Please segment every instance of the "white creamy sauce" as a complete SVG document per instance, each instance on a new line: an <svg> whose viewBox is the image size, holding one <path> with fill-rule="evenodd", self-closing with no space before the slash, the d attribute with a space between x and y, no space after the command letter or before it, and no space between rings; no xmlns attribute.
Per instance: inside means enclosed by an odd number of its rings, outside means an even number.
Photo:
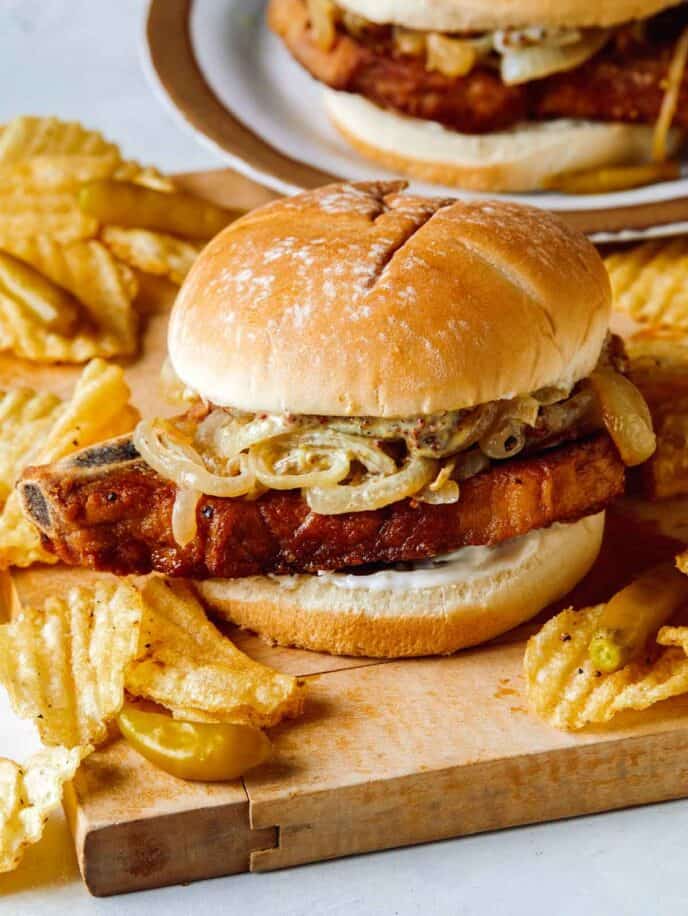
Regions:
<svg viewBox="0 0 688 916"><path fill-rule="evenodd" d="M494 547L476 546L466 547L450 554L413 564L410 570L384 570L366 575L338 573L319 573L321 579L340 588L349 590L360 589L371 591L404 591L450 585L493 578L501 572L511 568L520 567L540 551L556 552L566 536L569 525L558 523L548 528L532 531L525 535L510 539ZM597 515L573 524L584 524L593 528L597 525Z"/></svg>

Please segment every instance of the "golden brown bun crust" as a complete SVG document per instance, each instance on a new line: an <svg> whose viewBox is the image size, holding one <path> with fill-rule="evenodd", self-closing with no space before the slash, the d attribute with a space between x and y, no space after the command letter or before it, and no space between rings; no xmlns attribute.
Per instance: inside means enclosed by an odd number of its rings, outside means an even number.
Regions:
<svg viewBox="0 0 688 916"><path fill-rule="evenodd" d="M350 592L315 576L299 576L292 587L281 587L272 577L252 577L242 580L209 580L195 584L203 600L223 618L258 633L273 643L342 655L394 658L449 653L487 641L523 623L568 592L588 572L598 555L604 527L604 512L558 528L556 549L545 548L515 565L514 569L500 570L474 586L462 584L387 594L360 589Z"/></svg>
<svg viewBox="0 0 688 916"><path fill-rule="evenodd" d="M612 166L645 163L650 159L654 129L648 125L575 121L568 119L522 124L505 131L479 135L465 135L435 123L406 117L397 113L379 108L362 96L326 89L325 106L333 124L354 149L367 158L389 169L427 182L485 192L521 192L546 188L550 179L556 174ZM680 131L672 130L668 139L668 154L675 154L683 139Z"/></svg>
<svg viewBox="0 0 688 916"><path fill-rule="evenodd" d="M402 193L404 182L378 182L326 187L271 203L234 223L212 241L198 259L179 293L170 322L169 349L172 365L183 382L214 403L254 411L392 417L463 408L557 384L570 384L592 372L607 332L611 302L610 282L598 253L587 240L544 211L501 202L464 202L416 197Z"/></svg>
<svg viewBox="0 0 688 916"><path fill-rule="evenodd" d="M470 30L488 30L529 26L566 27L610 26L634 20L647 18L662 10L677 4L681 0L605 0L597 3L585 0L475 0L338 0L339 5L372 21L385 24L393 23L423 30L453 31Z"/></svg>

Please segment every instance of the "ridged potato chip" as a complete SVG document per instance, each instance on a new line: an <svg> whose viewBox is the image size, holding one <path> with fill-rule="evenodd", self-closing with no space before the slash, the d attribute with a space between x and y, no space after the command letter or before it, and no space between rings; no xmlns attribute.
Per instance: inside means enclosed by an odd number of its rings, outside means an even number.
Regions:
<svg viewBox="0 0 688 916"><path fill-rule="evenodd" d="M675 331L651 331L647 330L624 341L625 347L629 360L629 373L634 383L641 388L650 406L660 405L669 401L678 393L688 396L688 342L682 333Z"/></svg>
<svg viewBox="0 0 688 916"><path fill-rule="evenodd" d="M31 312L15 300L0 297L0 345L22 357L36 361L55 362L83 362L97 356L131 355L137 348L138 315L133 305L137 290L136 277L128 266L120 263L101 242L93 240L62 246L45 234L28 239L16 238L2 247L12 255L35 268L51 281L71 293L83 305L81 320L72 335L61 334L48 328Z"/></svg>
<svg viewBox="0 0 688 916"><path fill-rule="evenodd" d="M102 231L101 236L102 240L118 259L144 272L169 277L177 286L181 284L203 247L201 243L185 241L174 236L143 229L132 229L114 226L106 226Z"/></svg>
<svg viewBox="0 0 688 916"><path fill-rule="evenodd" d="M597 670L589 658L590 642L598 629L605 605L578 610L566 610L547 622L538 633L529 640L525 656L525 671L529 704L538 716L558 729L578 730L589 724L601 724L609 721L618 713L629 710L643 710L665 699L688 692L688 627L662 627L657 636L658 649L652 651L648 657L633 661L613 674L604 674Z"/></svg>
<svg viewBox="0 0 688 916"><path fill-rule="evenodd" d="M188 585L153 577L142 588L144 607L141 629L141 654L129 667L126 677L127 690L133 695L153 700L169 709L175 718L196 722L241 723L259 727L270 727L284 718L300 714L303 703L303 688L294 677L276 672L247 657L216 629L208 619L202 606Z"/></svg>
<svg viewBox="0 0 688 916"><path fill-rule="evenodd" d="M100 224L94 217L86 214L79 208L75 194L69 191L45 191L16 183L12 185L3 185L0 189L0 247L7 248L18 238L29 238L44 233L60 244L66 244L95 237Z"/></svg>
<svg viewBox="0 0 688 916"><path fill-rule="evenodd" d="M669 240L652 240L626 251L617 252L607 257L605 261L612 285L615 308L628 314L638 322L659 326L665 326L688 329L688 238L681 237Z"/></svg>
<svg viewBox="0 0 688 916"><path fill-rule="evenodd" d="M173 182L151 167L144 167L133 161L123 161L117 152L95 155L40 155L0 165L0 186L6 191L13 188L46 192L53 191L67 191L76 192L83 183L110 178L117 180L134 182L144 186L166 191L174 190Z"/></svg>
<svg viewBox="0 0 688 916"><path fill-rule="evenodd" d="M667 412L658 410L653 411L653 419L657 440L657 447L653 456L642 469L645 493L653 499L667 499L688 494L688 400L684 399L682 403L678 401Z"/></svg>
<svg viewBox="0 0 688 916"><path fill-rule="evenodd" d="M136 162L130 161L126 161L121 163L115 171L112 176L115 180L133 182L152 189L157 190L170 192L175 190L174 182L169 178L165 176L152 166L142 166Z"/></svg>
<svg viewBox="0 0 688 916"><path fill-rule="evenodd" d="M54 283L27 263L0 249L0 296L11 300L25 313L30 315L47 329L68 335L74 330L81 310L78 302L62 287Z"/></svg>
<svg viewBox="0 0 688 916"><path fill-rule="evenodd" d="M10 623L0 627L0 680L7 690L14 710L19 717L33 720L44 744L72 748L99 744L107 735L107 726L121 710L124 699L125 669L138 652L142 604L139 591L122 580L108 579L93 586L72 589L65 598L49 597L42 608L22 607Z"/></svg>
<svg viewBox="0 0 688 916"><path fill-rule="evenodd" d="M81 184L91 181L114 177L122 167L121 159L117 152L98 155L41 155L0 165L0 185L5 191L9 188L19 188L25 191L32 190L45 192L76 191Z"/></svg>
<svg viewBox="0 0 688 916"><path fill-rule="evenodd" d="M62 403L56 395L49 393L40 393L28 388L18 388L0 392L0 506L4 504L12 491L16 480L22 468L31 462L31 455L36 452L47 436L58 415Z"/></svg>
<svg viewBox="0 0 688 916"><path fill-rule="evenodd" d="M97 358L87 365L77 383L71 400L55 409L52 422L40 446L25 459L36 464L53 462L64 456L101 440L131 431L139 420L139 414L129 403L130 391L120 367L110 365ZM28 566L36 562L55 563L57 558L42 547L39 532L22 512L18 494L13 490L0 514L0 569L12 566ZM21 468L15 466L13 470L15 477ZM0 423L0 436L4 429Z"/></svg>
<svg viewBox="0 0 688 916"><path fill-rule="evenodd" d="M660 336L650 337L641 336L626 342L630 361L630 377L643 394L650 408L658 445L653 456L642 468L643 489L652 499L663 499L688 494L688 345L681 339Z"/></svg>
<svg viewBox="0 0 688 916"><path fill-rule="evenodd" d="M66 122L54 117L17 116L6 124L0 137L0 165L40 155L99 155L114 154L119 156L119 150L116 145L107 141L99 132L87 129L77 122Z"/></svg>
<svg viewBox="0 0 688 916"><path fill-rule="evenodd" d="M138 268L180 284L202 246L164 234L169 223L180 228L179 235L205 238L232 218L232 213L191 195L178 193L172 181L153 168L122 159L119 148L96 131L52 117L19 117L0 129L0 249L24 261L81 302L80 321L74 321L74 309L68 308L46 320L50 308L38 312L29 306L42 303L37 291L38 279L12 297L0 287L0 348L37 362L84 362L95 357L131 356L137 349L139 323L136 305L146 304L146 296L139 296ZM99 240L100 231L109 236L108 247ZM95 198L101 209L88 211ZM151 214L163 224L150 225ZM135 231L117 228L121 223ZM109 249L120 251L121 260Z"/></svg>
<svg viewBox="0 0 688 916"><path fill-rule="evenodd" d="M82 748L67 749L59 747L45 750L34 755L23 767L12 761L0 758L0 873L11 871L17 867L27 847L36 843L41 839L48 816L60 804L64 785L73 779L84 753Z"/></svg>

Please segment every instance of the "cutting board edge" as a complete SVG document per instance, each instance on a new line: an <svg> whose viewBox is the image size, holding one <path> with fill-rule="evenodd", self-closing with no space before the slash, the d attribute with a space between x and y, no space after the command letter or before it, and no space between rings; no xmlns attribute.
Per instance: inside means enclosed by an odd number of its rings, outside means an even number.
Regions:
<svg viewBox="0 0 688 916"><path fill-rule="evenodd" d="M305 808L303 818L281 819L278 805L250 803L252 824L274 817L279 826L279 843L272 848L251 852L251 871L269 871L347 856L629 808L688 797L688 723L679 728L597 742L564 746L534 754L527 754L360 784L325 793L329 802L317 812ZM567 777L573 772L579 774L570 784Z"/></svg>
<svg viewBox="0 0 688 916"><path fill-rule="evenodd" d="M74 788L71 784L66 790L63 805L74 842L79 870L89 893L98 898L249 872L252 853L278 845L280 833L276 827L250 828L248 799L241 802L217 805L202 809L168 813L153 818L144 817L107 825L92 823L78 801Z"/></svg>

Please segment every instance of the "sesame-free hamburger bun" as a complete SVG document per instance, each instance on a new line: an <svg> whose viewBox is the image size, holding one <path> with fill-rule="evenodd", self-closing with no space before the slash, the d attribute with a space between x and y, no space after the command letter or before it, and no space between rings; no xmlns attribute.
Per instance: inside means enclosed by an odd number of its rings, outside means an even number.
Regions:
<svg viewBox="0 0 688 916"><path fill-rule="evenodd" d="M404 181L333 185L271 203L230 225L209 244L194 265L175 303L168 335L170 361L181 381L214 404L243 410L336 416L400 417L461 409L551 386L568 386L591 373L609 329L611 294L607 272L593 245L557 218L539 209L512 204L417 197L404 193Z"/></svg>
<svg viewBox="0 0 688 916"><path fill-rule="evenodd" d="M605 267L591 244L547 212L511 204L428 199L405 194L403 181L330 186L272 203L228 226L202 253L180 292L169 327L169 355L180 380L213 404L246 411L349 417L397 418L469 408L549 387L570 387L593 371L607 335L611 294ZM487 640L523 622L570 590L595 562L605 524L601 505L586 516L533 530L495 546L469 547L434 562L384 568L360 576L352 571L207 580L196 583L202 598L221 615L275 642L341 654L390 657L446 653Z"/></svg>

